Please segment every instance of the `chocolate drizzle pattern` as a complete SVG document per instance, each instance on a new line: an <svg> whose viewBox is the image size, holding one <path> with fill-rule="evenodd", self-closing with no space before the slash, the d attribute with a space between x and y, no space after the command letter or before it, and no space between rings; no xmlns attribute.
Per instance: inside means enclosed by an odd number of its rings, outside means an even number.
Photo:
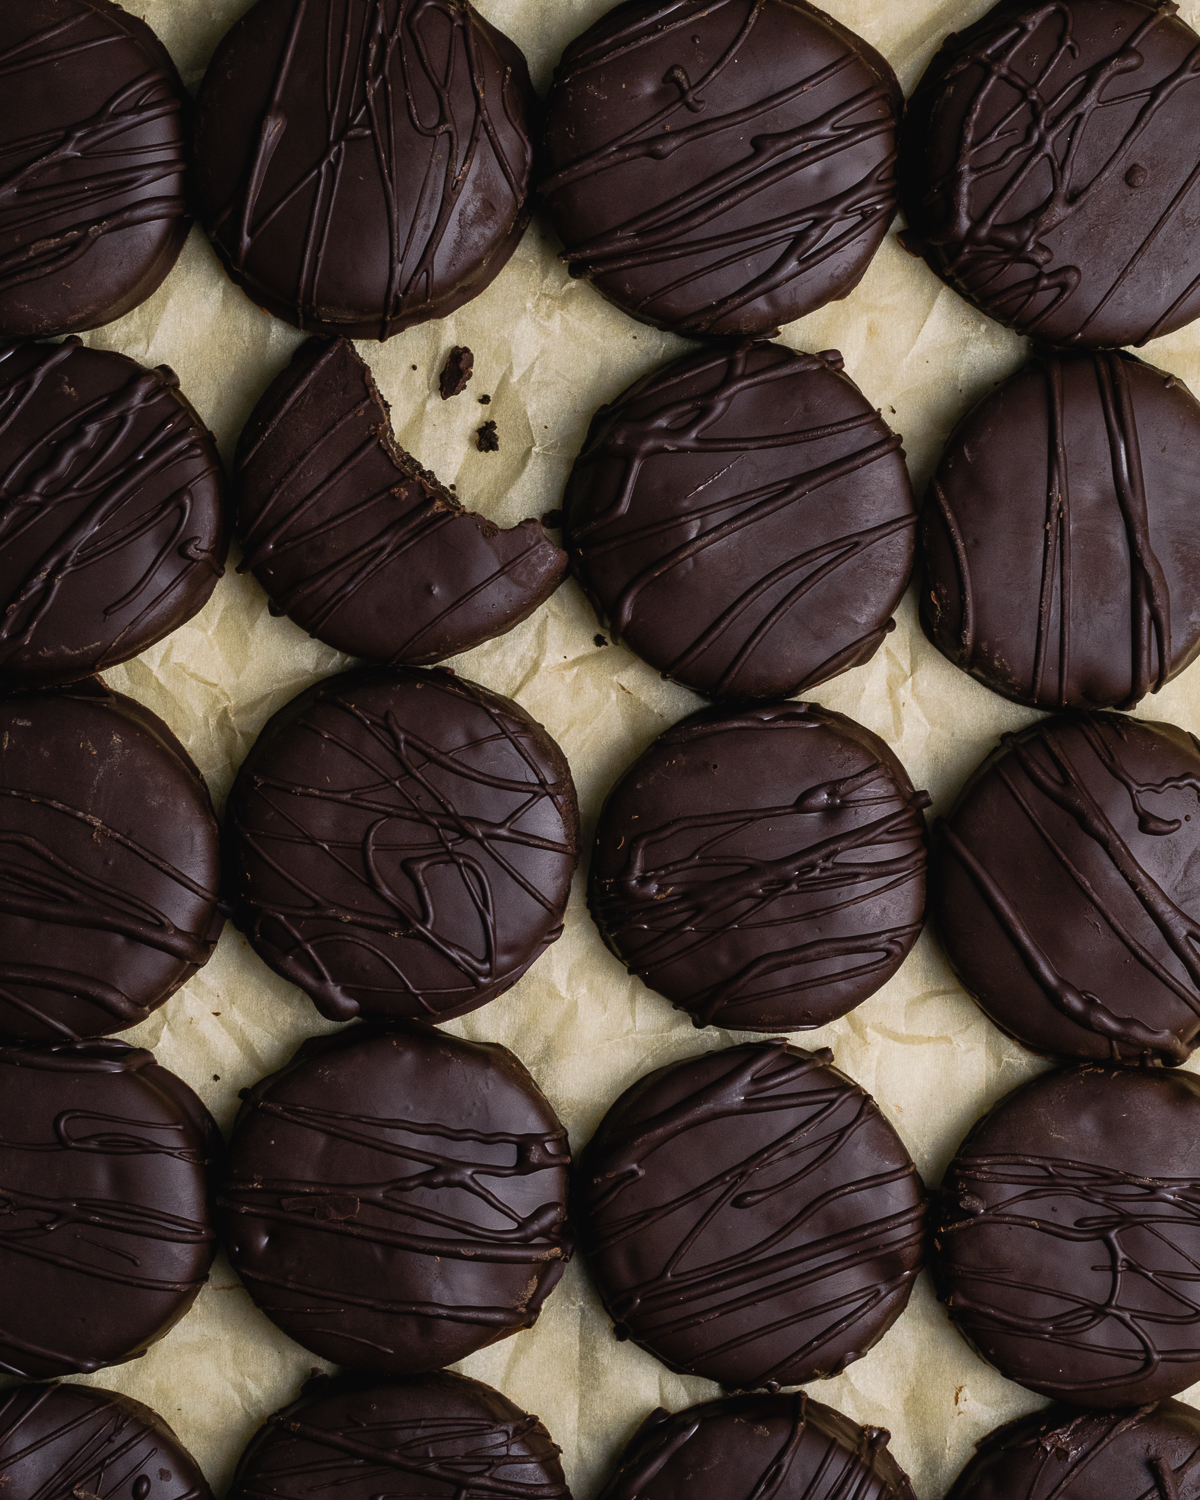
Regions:
<svg viewBox="0 0 1200 1500"><path fill-rule="evenodd" d="M853 290L887 229L896 208L896 126L903 100L894 73L883 58L845 28L799 0L632 1L607 14L564 52L547 105L545 194L572 275L587 276L605 296L642 320L692 335L760 335Z"/></svg>
<svg viewBox="0 0 1200 1500"><path fill-rule="evenodd" d="M564 1218L569 1149L565 1132L522 1065L506 1049L456 1040L435 1032L357 1026L333 1042L310 1041L287 1068L246 1092L232 1142L230 1171L218 1197L232 1263L263 1311L306 1347L339 1363L390 1375L438 1368L534 1323L573 1246Z"/></svg>
<svg viewBox="0 0 1200 1500"><path fill-rule="evenodd" d="M272 598L272 613L286 613L312 635L359 658L424 665L454 655L510 629L549 597L565 573L566 559L535 519L504 530L465 510L456 498L397 445L391 432L388 408L350 342L343 339L306 343L260 401L241 437L237 462L239 535L244 548L243 570L250 569Z"/></svg>
<svg viewBox="0 0 1200 1500"><path fill-rule="evenodd" d="M953 433L931 487L922 536L928 585L921 593L921 620L930 639L956 664L1007 698L1037 707L1131 707L1182 671L1200 651L1200 548L1194 537L1191 459L1200 451L1200 406L1177 380L1123 352L1072 357L1041 356L986 398Z"/></svg>
<svg viewBox="0 0 1200 1500"><path fill-rule="evenodd" d="M574 572L607 628L667 675L712 698L789 697L869 659L894 623L889 617L908 583L917 521L900 441L843 372L839 353L795 354L778 346L754 345L689 356L640 381L595 417L564 498L564 536Z"/></svg>
<svg viewBox="0 0 1200 1500"><path fill-rule="evenodd" d="M1094 715L1044 721L1021 734L1003 736L1000 749L976 772L947 821L938 826L935 911L939 935L962 982L999 1026L1041 1052L1130 1062L1153 1058L1176 1064L1186 1060L1200 1036L1200 891L1190 871L1200 837L1200 750L1193 737L1165 725Z"/></svg>
<svg viewBox="0 0 1200 1500"><path fill-rule="evenodd" d="M1192 243L1200 149L1196 118L1200 65L1200 37L1178 18L1173 0L1048 0L1004 0L978 23L946 39L911 100L902 181L912 249L963 296L1003 324L1051 343L1100 347L1143 343L1185 325L1200 311L1200 260Z"/></svg>
<svg viewBox="0 0 1200 1500"><path fill-rule="evenodd" d="M305 990L328 1018L346 1021L359 1014L444 1020L476 1008L508 989L561 932L562 915L578 851L578 808L567 762L549 735L513 702L445 672L375 667L329 679L293 700L264 728L231 793L227 822L236 919L267 963Z"/></svg>
<svg viewBox="0 0 1200 1500"><path fill-rule="evenodd" d="M613 789L601 813L589 887L589 906L606 943L630 970L693 1015L697 1025L788 1031L825 1024L872 994L900 966L923 926L926 854L922 809L929 804L882 741L848 719L810 704L787 703L729 714L710 709L683 721L661 736Z"/></svg>
<svg viewBox="0 0 1200 1500"><path fill-rule="evenodd" d="M234 1479L230 1500L299 1500L329 1494L351 1500L371 1500L381 1492L411 1500L571 1500L558 1459L559 1451L542 1424L487 1385L442 1371L422 1378L371 1385L362 1380L317 1378L309 1383L300 1402L270 1417L245 1452Z"/></svg>
<svg viewBox="0 0 1200 1500"><path fill-rule="evenodd" d="M211 1493L198 1467L164 1421L149 1408L125 1396L95 1387L64 1385L24 1385L0 1393L0 1470L9 1500L77 1500L81 1493L99 1500L211 1500Z"/></svg>
<svg viewBox="0 0 1200 1500"><path fill-rule="evenodd" d="M150 295L163 280L177 256L188 230L184 198L183 87L167 54L145 24L114 6L106 8L76 0L32 0L28 4L4 7L0 23L0 331L9 336L51 335L77 331L113 320Z"/></svg>
<svg viewBox="0 0 1200 1500"><path fill-rule="evenodd" d="M1123 1069L1092 1064L1043 1076L1001 1101L968 1136L946 1175L936 1239L939 1289L960 1329L1002 1373L1036 1391L1084 1407L1117 1408L1158 1401L1191 1385L1200 1374L1200 1159L1195 1146L1200 1115L1200 1080L1181 1072Z"/></svg>
<svg viewBox="0 0 1200 1500"><path fill-rule="evenodd" d="M694 1406L672 1415L660 1408L646 1419L630 1443L599 1500L685 1500L704 1485L714 1494L744 1495L753 1500L913 1500L912 1487L886 1447L890 1435L883 1429L858 1426L836 1411L798 1392L787 1395L748 1395L731 1397Z"/></svg>
<svg viewBox="0 0 1200 1500"><path fill-rule="evenodd" d="M902 1311L923 1260L925 1194L910 1158L868 1094L832 1067L832 1056L777 1043L748 1044L674 1065L642 1078L611 1107L583 1157L580 1195L588 1260L619 1338L631 1338L675 1370L716 1380L729 1387L780 1386L836 1373L868 1351Z"/></svg>
<svg viewBox="0 0 1200 1500"><path fill-rule="evenodd" d="M302 329L384 339L414 323L446 315L484 289L507 262L528 220L530 150L525 121L534 99L524 59L518 48L461 0L382 0L369 6L350 0L260 0L218 47L198 98L196 147L202 218L233 278L257 301Z"/></svg>
<svg viewBox="0 0 1200 1500"><path fill-rule="evenodd" d="M202 1105L179 1079L156 1065L152 1055L114 1042L86 1042L43 1049L0 1047L0 1279L7 1290L0 1319L0 1371L39 1379L75 1372L89 1373L133 1357L166 1333L189 1307L205 1281L217 1245L208 1218L205 1166L220 1145L215 1126ZM88 1306L88 1319L78 1317L79 1306Z"/></svg>
<svg viewBox="0 0 1200 1500"><path fill-rule="evenodd" d="M77 679L127 660L169 633L206 603L223 571L227 541L221 505L223 483L214 441L178 391L178 378L166 367L149 370L120 355L87 349L71 338L60 344L0 344L0 680L37 685Z"/></svg>

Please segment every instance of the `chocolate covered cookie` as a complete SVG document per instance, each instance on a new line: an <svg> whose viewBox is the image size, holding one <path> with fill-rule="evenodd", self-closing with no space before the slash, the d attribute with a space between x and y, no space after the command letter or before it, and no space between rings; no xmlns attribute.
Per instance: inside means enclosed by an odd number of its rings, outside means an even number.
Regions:
<svg viewBox="0 0 1200 1500"><path fill-rule="evenodd" d="M903 203L910 227L906 241L948 284L992 318L1048 343L1102 348L1142 343L1183 326L1200 313L1200 247L1195 230L1200 162L1200 37L1178 16L1172 0L1002 0L980 20L945 39L909 102L901 173Z"/></svg>
<svg viewBox="0 0 1200 1500"><path fill-rule="evenodd" d="M931 876L934 918L939 936L958 978L996 1024L1026 1046L1049 1055L1130 1062L1184 1062L1200 1038L1200 756L1194 737L1175 727L1108 714L1044 720L1017 735L1007 735L966 785L948 819L938 826Z"/></svg>
<svg viewBox="0 0 1200 1500"><path fill-rule="evenodd" d="M185 750L163 722L135 701L110 691L97 682L60 690L0 697L0 1036L51 1041L122 1031L142 1021L211 957L225 919L218 910L219 872L218 831L206 786Z"/></svg>
<svg viewBox="0 0 1200 1500"><path fill-rule="evenodd" d="M0 1491L7 1500L79 1500L81 1494L97 1500L213 1500L200 1469L165 1421L150 1408L122 1394L80 1383L24 1385L0 1392Z"/></svg>
<svg viewBox="0 0 1200 1500"><path fill-rule="evenodd" d="M572 275L586 276L606 298L643 321L689 335L760 336L854 290L885 234L896 208L896 130L904 99L889 63L862 39L804 0L687 0L665 8L655 0L625 0L565 49L547 103L544 193Z"/></svg>
<svg viewBox="0 0 1200 1500"><path fill-rule="evenodd" d="M240 438L237 460L237 525L245 562L270 596L274 613L285 613L313 636L354 656L378 661L423 664L441 660L503 633L533 612L554 591L566 571L566 557L533 518L504 531L464 506L394 441L387 404L348 339L306 342L260 400Z"/></svg>
<svg viewBox="0 0 1200 1500"><path fill-rule="evenodd" d="M209 1217L207 1167L220 1150L220 1137L208 1112L182 1079L156 1064L153 1054L115 1041L88 1041L44 1047L0 1047L0 1332L0 1371L39 1380L78 1372L89 1373L133 1358L166 1334L189 1309L205 1280L217 1246Z"/></svg>
<svg viewBox="0 0 1200 1500"><path fill-rule="evenodd" d="M324 1016L341 1021L358 1015L445 1020L475 1009L509 988L559 935L579 845L578 805L566 758L546 731L513 702L448 672L378 667L332 676L291 701L268 722L240 770L227 806L227 851L235 920L270 967L306 991Z"/></svg>
<svg viewBox="0 0 1200 1500"><path fill-rule="evenodd" d="M364 1024L305 1042L285 1068L244 1092L218 1201L229 1258L258 1306L285 1332L324 1359L379 1374L400 1375L435 1370L533 1324L574 1248L565 1220L569 1150L565 1131L532 1078L514 1055L501 1046L459 1040L426 1027Z"/></svg>
<svg viewBox="0 0 1200 1500"><path fill-rule="evenodd" d="M241 1458L230 1492L230 1500L309 1500L315 1475L347 1500L374 1500L382 1491L405 1500L571 1500L559 1461L559 1451L542 1424L487 1384L455 1374L441 1373L375 1385L366 1379L317 1377L308 1383L300 1400L268 1418Z"/></svg>
<svg viewBox="0 0 1200 1500"><path fill-rule="evenodd" d="M832 1054L771 1042L748 1044L686 1060L642 1077L611 1106L583 1156L578 1186L584 1249L618 1337L632 1339L672 1369L736 1388L791 1385L838 1373L872 1347L902 1312L924 1259L925 1191L904 1146L867 1093L832 1066Z"/></svg>
<svg viewBox="0 0 1200 1500"><path fill-rule="evenodd" d="M231 276L258 305L304 330L383 340L412 324L447 315L484 290L509 260L528 221L531 150L527 120L536 102L521 49L462 0L259 0L225 35L210 63L197 99L195 144L199 214Z"/></svg>
<svg viewBox="0 0 1200 1500"><path fill-rule="evenodd" d="M148 25L109 0L24 0L0 8L0 338L52 336L82 331L116 319L150 297L173 267L189 229L184 199L186 94L171 58Z"/></svg>
<svg viewBox="0 0 1200 1500"><path fill-rule="evenodd" d="M953 432L930 488L922 519L925 582L919 593L922 623L929 638L954 663L1009 700L1039 707L1129 708L1184 670L1200 651L1200 542L1195 524L1194 476L1200 461L1200 405L1179 380L1122 352L1036 359L984 399Z"/></svg>
<svg viewBox="0 0 1200 1500"><path fill-rule="evenodd" d="M841 1016L877 990L897 970L921 932L924 912L926 855L923 809L929 803L882 740L848 718L809 703L779 703L732 712L709 709L685 719L659 737L610 792L600 815L590 873L588 905L606 943L627 968L701 1024L764 1031L811 1029Z"/></svg>
<svg viewBox="0 0 1200 1500"><path fill-rule="evenodd" d="M838 1412L798 1392L788 1395L742 1395L704 1403L672 1414L660 1408L647 1418L629 1443L599 1500L693 1500L697 1495L770 1497L781 1500L914 1500L911 1484L886 1447L890 1435L883 1429L859 1426Z"/></svg>
<svg viewBox="0 0 1200 1500"><path fill-rule="evenodd" d="M575 574L608 630L667 676L711 698L788 698L871 658L884 637L911 573L916 515L900 441L843 371L839 353L797 354L779 345L762 344L690 355L643 378L596 415L564 497L564 538Z"/></svg>
<svg viewBox="0 0 1200 1500"><path fill-rule="evenodd" d="M1044 1075L1003 1098L970 1132L945 1175L935 1236L934 1276L953 1320L981 1355L1011 1379L1041 1394L1079 1406L1115 1409L1149 1404L1175 1394L1200 1379L1200 1308L1191 1294L1200 1250L1200 1077L1180 1071L1123 1068L1092 1063Z"/></svg>
<svg viewBox="0 0 1200 1500"><path fill-rule="evenodd" d="M85 348L72 339L60 344L0 343L0 685L40 685L74 681L132 658L188 620L207 602L222 572L228 541L223 509L223 479L216 445L166 365L151 370L120 354Z"/></svg>

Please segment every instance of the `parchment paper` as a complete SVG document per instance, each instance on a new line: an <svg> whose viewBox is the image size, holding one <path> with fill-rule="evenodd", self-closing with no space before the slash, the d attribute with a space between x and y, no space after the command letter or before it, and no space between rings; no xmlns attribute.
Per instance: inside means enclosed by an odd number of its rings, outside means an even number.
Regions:
<svg viewBox="0 0 1200 1500"><path fill-rule="evenodd" d="M641 326L565 275L548 222L537 216L510 264L486 293L451 318L361 349L393 409L400 441L468 504L505 523L554 508L593 409L688 343ZM587 915L579 877L561 940L508 995L446 1029L511 1046L531 1069L580 1147L616 1095L646 1070L739 1039L721 1030L698 1031L608 956ZM782 341L802 350L841 349L851 375L902 435L919 495L951 426L978 397L1024 362L1026 344L968 307L898 246L893 231L853 296L783 330ZM839 1065L875 1094L929 1182L935 1184L967 1127L1000 1096L1046 1066L1004 1039L957 986L928 932L895 979L843 1021L794 1038L805 1046L831 1045ZM663 681L623 648L595 644L599 625L570 581L528 623L451 663L460 672L520 701L564 746L579 789L587 840L606 788L648 743L701 700ZM299 690L348 661L269 613L261 590L231 569L196 620L106 680L161 713L191 750L219 803L264 720ZM709 1382L672 1376L654 1358L615 1340L581 1262L574 1263L534 1329L473 1356L461 1367L541 1416L560 1445L577 1500L591 1500L633 1429L657 1403L673 1409L719 1394ZM191 1314L143 1358L93 1378L147 1402L169 1419L220 1494L245 1443L265 1415L292 1399L316 1361L258 1313L222 1257ZM923 1276L905 1314L871 1354L811 1392L857 1420L886 1426L921 1500L941 1498L978 1439L996 1424L1044 1403L983 1365L951 1326ZM151 302L84 341L172 367L229 458L242 422L302 336L256 309L226 278L199 228L194 230L178 265ZM942 811L999 734L1038 717L992 695L946 663L919 633L911 589L892 634L871 662L818 690L817 699L880 732ZM284 1063L302 1038L329 1029L304 995L272 974L230 925L210 965L127 1040L150 1047L197 1090L227 1129L241 1088ZM829 11L885 52L908 92L943 35L985 13L991 0L824 0ZM542 90L564 45L607 8L611 0L478 0L481 11L522 45ZM158 31L194 89L213 46L249 0L125 0ZM1200 731L1200 664L1137 711ZM1143 354L1200 390L1200 324L1149 346ZM464 394L443 404L436 378L449 347L463 342L474 350L476 375ZM480 455L472 434L486 417L498 422L500 452ZM1200 0L1184 0L1183 17L1200 23Z"/></svg>

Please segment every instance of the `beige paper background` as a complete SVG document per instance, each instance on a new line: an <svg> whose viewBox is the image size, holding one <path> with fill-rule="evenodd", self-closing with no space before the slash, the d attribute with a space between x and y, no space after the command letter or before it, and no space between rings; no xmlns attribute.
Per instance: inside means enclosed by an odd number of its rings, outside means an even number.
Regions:
<svg viewBox="0 0 1200 1500"><path fill-rule="evenodd" d="M565 275L548 222L538 215L510 264L484 295L449 319L361 348L392 407L400 441L470 505L505 523L555 507L594 408L688 343L641 326ZM736 1039L724 1031L698 1031L609 957L588 919L578 878L562 939L508 995L446 1029L509 1045L524 1059L581 1146L612 1099L644 1071ZM970 403L1024 361L1026 344L976 313L897 247L893 231L853 296L782 330L782 341L799 349L841 348L848 371L902 434L919 494L950 428ZM936 1182L965 1130L997 1097L1045 1066L1002 1038L958 988L928 932L895 979L846 1019L795 1040L834 1048L838 1064L874 1093L930 1182ZM199 617L106 680L157 710L184 740L220 802L263 721L300 689L348 660L270 615L258 585L230 570ZM560 740L575 773L588 837L606 787L659 732L701 703L618 647L595 645L598 624L570 582L530 622L452 662L458 671L518 700ZM574 1263L535 1329L475 1355L461 1366L541 1416L560 1445L576 1500L591 1500L633 1429L656 1403L674 1409L719 1393L708 1381L676 1377L632 1345L616 1343L581 1262ZM173 1424L220 1494L257 1423L293 1397L315 1360L257 1313L223 1257L189 1317L143 1358L93 1378L152 1404ZM886 1425L921 1500L940 1500L977 1439L999 1422L1043 1404L976 1359L949 1323L923 1276L903 1318L868 1356L811 1392L860 1421ZM85 339L151 364L170 363L229 458L242 421L302 336L256 309L225 277L202 233L195 228L177 267L147 305ZM302 993L273 976L229 926L211 963L146 1024L127 1034L187 1079L228 1129L240 1089L283 1063L303 1037L329 1029ZM882 734L941 811L999 734L1037 716L998 699L948 665L920 635L910 589L894 632L870 663L828 684L815 696ZM829 11L885 52L909 91L943 35L986 12L990 0L825 0ZM542 90L564 45L607 8L611 0L480 0L480 10L522 45ZM156 28L194 89L215 42L249 0L126 0ZM1138 710L1200 732L1200 665ZM1200 324L1148 347L1144 355L1200 389ZM446 351L461 342L476 351L475 378L464 395L442 404L435 385ZM471 434L485 417L498 421L500 453L479 455ZM1200 0L1184 0L1183 17L1200 23Z"/></svg>

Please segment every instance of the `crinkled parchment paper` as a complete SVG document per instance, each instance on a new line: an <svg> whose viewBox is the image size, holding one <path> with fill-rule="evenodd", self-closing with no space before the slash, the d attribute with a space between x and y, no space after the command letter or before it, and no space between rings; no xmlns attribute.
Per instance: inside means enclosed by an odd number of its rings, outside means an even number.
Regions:
<svg viewBox="0 0 1200 1500"><path fill-rule="evenodd" d="M472 507L506 523L554 508L593 409L688 343L641 326L565 275L548 222L539 214L509 265L485 294L452 317L361 348L391 406L401 442ZM588 917L578 878L562 939L509 994L447 1029L511 1046L529 1067L581 1147L616 1094L649 1069L737 1039L721 1030L698 1031L608 956ZM784 329L782 341L801 350L841 349L849 373L902 435L919 495L952 425L977 398L1024 362L1026 343L975 312L900 249L892 233L852 296ZM960 990L928 932L893 981L845 1019L796 1041L833 1047L838 1064L874 1094L930 1182L936 1182L969 1124L1001 1095L1045 1066L1001 1037ZM269 612L260 588L231 569L194 621L106 679L163 715L189 748L221 804L238 765L265 719L298 691L347 661ZM589 835L605 790L650 740L701 701L662 680L623 648L595 643L599 625L570 581L529 622L452 662L459 672L516 699L551 731L570 757ZM577 1500L591 1500L633 1429L657 1403L673 1409L719 1394L708 1381L676 1377L631 1344L618 1344L578 1260L549 1301L536 1328L473 1356L461 1367L541 1416L560 1445ZM143 1358L94 1377L153 1405L173 1424L220 1494L258 1422L293 1397L315 1361L259 1314L222 1257L190 1315ZM921 1500L941 1498L977 1440L995 1424L1044 1404L984 1365L952 1328L924 1276L902 1318L870 1354L812 1392L858 1420L888 1427ZM302 337L257 309L227 280L201 231L195 228L178 265L151 302L85 341L172 368L229 457L246 414ZM872 661L818 690L818 700L881 733L941 811L1000 733L1037 717L992 695L947 664L919 633L911 590L892 633ZM149 1047L201 1095L228 1129L240 1089L281 1065L305 1036L330 1029L302 993L270 973L230 925L210 965L128 1039ZM824 0L829 11L885 52L909 91L943 35L984 13L990 0ZM607 8L610 0L478 0L482 11L523 46L541 90L565 44ZM215 43L249 0L125 0L157 30L194 89ZM1141 706L1139 713L1200 731L1200 665ZM1200 389L1200 324L1149 346L1144 355ZM464 394L443 404L436 375L453 344L474 349L476 375ZM499 423L500 452L479 454L472 434L486 417ZM1200 0L1184 0L1184 18L1200 22Z"/></svg>

